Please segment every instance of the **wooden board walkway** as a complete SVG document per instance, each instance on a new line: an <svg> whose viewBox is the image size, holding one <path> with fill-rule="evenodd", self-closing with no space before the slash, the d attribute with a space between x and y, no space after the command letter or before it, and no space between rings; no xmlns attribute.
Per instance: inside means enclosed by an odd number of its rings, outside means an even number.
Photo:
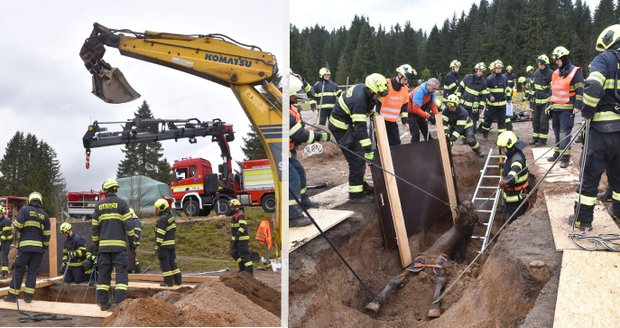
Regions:
<svg viewBox="0 0 620 328"><path fill-rule="evenodd" d="M559 161L548 174L544 181L547 182L579 182L579 177L575 163L571 162L567 168L559 168ZM532 149L534 159L539 159L534 163L538 168L538 174L540 177L551 168L552 162L548 162L547 158L553 155L553 151L548 148L537 147Z"/></svg>
<svg viewBox="0 0 620 328"><path fill-rule="evenodd" d="M322 230L326 231L353 215L353 211L322 209L310 209L309 212ZM288 251L291 252L300 247L311 240L320 235L320 233L316 227L312 224L302 227L295 227L289 228L288 234Z"/></svg>
<svg viewBox="0 0 620 328"><path fill-rule="evenodd" d="M56 276L58 277L50 278L38 279L36 282L35 288L40 288L47 287L56 284L63 280L61 276ZM4 288L0 288L0 297L2 297L8 294L8 291L10 287L2 287ZM21 291L23 291L25 287L22 282L22 286Z"/></svg>
<svg viewBox="0 0 620 328"><path fill-rule="evenodd" d="M311 201L317 203L321 208L330 209L334 208L348 202L348 183L344 183L340 185L310 197Z"/></svg>
<svg viewBox="0 0 620 328"><path fill-rule="evenodd" d="M113 313L109 311L101 311L98 305L94 304L69 303L63 302L58 302L40 301L34 300L30 303L26 303L19 299L19 311L45 313L72 316L82 316L100 318L104 318L109 316ZM0 309L13 310L17 310L17 303L12 303L0 301Z"/></svg>

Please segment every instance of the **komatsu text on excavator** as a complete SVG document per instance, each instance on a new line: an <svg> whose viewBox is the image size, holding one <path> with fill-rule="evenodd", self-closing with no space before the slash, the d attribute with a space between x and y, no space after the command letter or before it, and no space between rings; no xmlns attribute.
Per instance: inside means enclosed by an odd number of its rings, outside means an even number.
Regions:
<svg viewBox="0 0 620 328"><path fill-rule="evenodd" d="M110 29L96 22L90 37L86 39L80 51L80 56L89 72L93 75L93 94L108 103L125 103L141 97L128 83L119 69L112 66L103 60L105 46L118 48L121 54L127 56L165 66L204 78L230 88L237 98L258 135L267 153L273 174L278 204L281 196L282 110L282 93L270 80L274 77L277 66L275 56L255 46L240 43L222 34L192 35L152 32L148 31L141 33L129 30ZM276 212L276 226L280 225L281 211L279 208ZM85 143L88 158L91 148ZM139 141L136 137L133 142L150 141L146 139ZM173 135L182 130L170 131ZM263 88L264 92L257 90L259 86Z"/></svg>

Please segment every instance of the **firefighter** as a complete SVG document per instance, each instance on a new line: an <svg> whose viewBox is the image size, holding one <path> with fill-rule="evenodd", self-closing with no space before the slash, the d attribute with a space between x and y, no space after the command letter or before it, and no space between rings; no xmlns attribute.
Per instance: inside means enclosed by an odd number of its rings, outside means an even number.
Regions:
<svg viewBox="0 0 620 328"><path fill-rule="evenodd" d="M511 101L512 97L508 83L507 77L502 73L503 65L502 61L498 59L493 64L493 73L488 76L486 80L486 84L489 92L488 103L486 108L482 130L483 138L486 140L490 131L493 121L497 118L498 135L505 131L506 131L506 107L507 101Z"/></svg>
<svg viewBox="0 0 620 328"><path fill-rule="evenodd" d="M443 92L443 98L446 99L452 94L456 93L461 79L460 78L459 73L461 65L461 62L455 59L450 63L450 71L445 75L443 83L444 83Z"/></svg>
<svg viewBox="0 0 620 328"><path fill-rule="evenodd" d="M312 88L314 95L318 102L319 118L319 125L325 125L337 100L337 98L342 92L342 91L337 84L330 80L331 74L330 70L324 67L319 70L320 79L316 82Z"/></svg>
<svg viewBox="0 0 620 328"><path fill-rule="evenodd" d="M516 219L525 212L526 207L522 206L517 213L517 209L521 204L526 196L525 192L528 185L528 172L526 158L522 150L528 145L519 140L515 133L511 131L506 131L498 135L497 143L500 153L505 154L505 159L501 173L502 178L499 183L499 186L502 190L502 194L505 205L504 215L507 220L512 217L511 221Z"/></svg>
<svg viewBox="0 0 620 328"><path fill-rule="evenodd" d="M475 65L473 74L467 74L460 83L457 91L457 95L461 101L461 105L467 110L474 125L474 130L476 133L480 112L484 107L484 101L489 94L489 92L486 86L486 82L483 76L487 66L482 62L480 62Z"/></svg>
<svg viewBox="0 0 620 328"><path fill-rule="evenodd" d="M250 257L249 246L249 229L247 221L239 200L237 199L232 199L228 202L232 210L231 223L231 232L230 253L232 257L238 264L239 268L239 272L246 272L253 276L253 263Z"/></svg>
<svg viewBox="0 0 620 328"><path fill-rule="evenodd" d="M571 140L571 132L574 125L574 110L583 108L583 96L584 78L581 68L573 65L572 64L569 57L570 51L562 46L558 46L553 50L552 57L558 67L552 75L550 106L547 107L546 112L552 118L552 122L555 138L554 154L546 160L553 162L559 157L561 150L566 149L560 160L560 168L566 168L569 164L571 154L569 144Z"/></svg>
<svg viewBox="0 0 620 328"><path fill-rule="evenodd" d="M5 216L6 210L4 206L0 205L0 262L1 268L0 279L5 279L8 277L9 269L9 258L8 258L10 249L13 239L12 224L10 218Z"/></svg>
<svg viewBox="0 0 620 328"><path fill-rule="evenodd" d="M444 123L444 131L451 144L452 145L457 139L464 138L467 143L479 157L483 157L484 154L481 150L480 144L476 140L472 121L466 109L460 104L460 100L456 94L452 94L445 100L446 107L442 113L442 119Z"/></svg>
<svg viewBox="0 0 620 328"><path fill-rule="evenodd" d="M89 285L96 283L97 260L96 251L96 245L93 244L88 247L85 255L85 259L83 262L83 266L85 273L89 278Z"/></svg>
<svg viewBox="0 0 620 328"><path fill-rule="evenodd" d="M427 123L435 124L435 116L438 112L437 105L437 101L435 93L439 86L439 81L435 78L431 78L414 89L410 96L408 107L409 117L409 127L411 135L411 142L420 142L420 133L421 133L425 141L432 140Z"/></svg>
<svg viewBox="0 0 620 328"><path fill-rule="evenodd" d="M61 270L65 273L63 279L64 283L80 283L88 280L89 277L86 274L83 267L83 262L86 257L86 243L84 239L72 231L72 225L67 222L63 222L59 228L60 233L65 236L63 247L63 255L62 259Z"/></svg>
<svg viewBox="0 0 620 328"><path fill-rule="evenodd" d="M127 256L126 251L127 247L134 247L134 232L127 203L116 195L119 185L116 179L110 178L105 181L102 186L106 197L98 202L93 213L92 226L92 239L96 246L98 272L97 283L97 299L99 307L104 311L110 308L111 304L118 304L127 298L128 277L127 266ZM113 300L110 304L109 296L112 268L116 270L116 285Z"/></svg>
<svg viewBox="0 0 620 328"><path fill-rule="evenodd" d="M290 110L289 115L289 191L296 197L289 196L289 227L296 227L305 226L311 224L311 220L304 215L295 197L299 199L305 208L317 207L316 203L311 202L307 194L307 185L305 170L301 163L297 157L297 146L303 143L311 143L330 140L330 134L323 131L314 131L306 130L302 121L300 113L295 106L299 99L306 99L306 94L303 89L303 79L295 75L291 75L289 81Z"/></svg>
<svg viewBox="0 0 620 328"><path fill-rule="evenodd" d="M364 180L365 166L365 160L371 161L375 158L371 140L368 134L367 125L367 116L376 114L374 108L379 97L387 96L389 89L386 78L382 74L374 73L367 76L364 83L354 85L341 95L330 116L328 128L340 146L343 154L348 163L349 171L349 201L356 203L368 203L373 202L373 198L367 195L371 190Z"/></svg>
<svg viewBox="0 0 620 328"><path fill-rule="evenodd" d="M508 65L509 66L506 66L506 75L508 83L508 88L509 86L511 90L514 89L515 89L516 85L515 83L516 77L515 73L514 75L512 66Z"/></svg>
<svg viewBox="0 0 620 328"><path fill-rule="evenodd" d="M549 120L545 114L545 110L551 95L551 80L552 72L549 66L549 59L544 53L537 58L538 69L532 75L531 82L533 93L533 98L529 101L533 103L532 124L533 129L531 145L536 146L545 146L547 142L549 129Z"/></svg>
<svg viewBox="0 0 620 328"><path fill-rule="evenodd" d="M607 27L599 36L596 43L596 50L602 52L593 59L588 77L585 83L582 116L585 120L590 120L590 128L587 132L588 143L587 156L583 164L583 179L581 183L581 194L578 186L577 193L577 201L575 205L575 211L578 215L575 226L583 230L592 228L593 212L597 194L597 189L602 173L606 170L612 196L612 205L608 210L611 216L617 220L620 216L620 97L619 90L613 87L620 84L620 24Z"/></svg>
<svg viewBox="0 0 620 328"><path fill-rule="evenodd" d="M18 251L14 266L14 270L12 280L8 292L3 301L12 302L16 302L21 288L23 276L26 270L27 273L25 287L24 300L27 304L31 302L36 288L36 271L41 263L43 254L47 251L51 234L49 217L42 207L42 195L37 191L30 193L28 200L28 204L20 209L13 224L19 236L17 245Z"/></svg>
<svg viewBox="0 0 620 328"><path fill-rule="evenodd" d="M400 117L404 126L407 126L407 122L408 116L407 107L409 92L408 85L408 81L413 80L416 74L415 70L408 64L403 64L396 69L396 75L392 78L388 80L389 94L385 97L381 98L380 113L384 119L389 145L397 145L401 144L399 129L397 121Z"/></svg>
<svg viewBox="0 0 620 328"><path fill-rule="evenodd" d="M532 110L533 112L534 106L533 98L534 92L534 88L533 83L532 76L534 72L534 67L532 66L527 66L526 71L525 92L525 98L529 103L530 110ZM548 57L547 60L548 62Z"/></svg>
<svg viewBox="0 0 620 328"><path fill-rule="evenodd" d="M168 201L162 198L155 201L154 205L156 213L160 217L157 221L155 229L156 235L156 240L154 250L158 257L163 276L163 282L159 285L166 287L171 287L174 285L181 285L182 281L182 277L181 272L176 263L176 248L175 244L176 236L176 228L175 217L172 215Z"/></svg>
<svg viewBox="0 0 620 328"><path fill-rule="evenodd" d="M516 86L517 90L517 92L524 92L525 90L526 77L524 76L520 76L517 80Z"/></svg>
<svg viewBox="0 0 620 328"><path fill-rule="evenodd" d="M128 273L141 273L140 264L137 255L137 248L140 246L141 240L142 225L140 221L133 208L130 208L129 210L131 217L132 225L134 229L134 242L135 248L129 248L128 263L127 267L128 269Z"/></svg>

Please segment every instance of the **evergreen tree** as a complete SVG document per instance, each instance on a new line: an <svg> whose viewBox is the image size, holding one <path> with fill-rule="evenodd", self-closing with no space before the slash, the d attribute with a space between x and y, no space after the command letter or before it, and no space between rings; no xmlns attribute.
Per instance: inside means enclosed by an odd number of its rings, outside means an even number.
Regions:
<svg viewBox="0 0 620 328"><path fill-rule="evenodd" d="M117 173L117 177L125 177L137 175L143 175L168 184L172 179L170 173L171 168L167 161L163 158L163 148L160 142L143 142L145 143L127 144L123 150L125 157L118 166ZM153 119L153 115L146 101L138 108L138 111L134 113L134 117L140 119ZM148 130L143 126L138 126L138 132L142 132Z"/></svg>
<svg viewBox="0 0 620 328"><path fill-rule="evenodd" d="M244 160L249 160L264 159L268 157L261 143L257 133L253 130L251 124L250 126L251 130L248 133L246 137L242 137L245 144L241 147L245 157Z"/></svg>

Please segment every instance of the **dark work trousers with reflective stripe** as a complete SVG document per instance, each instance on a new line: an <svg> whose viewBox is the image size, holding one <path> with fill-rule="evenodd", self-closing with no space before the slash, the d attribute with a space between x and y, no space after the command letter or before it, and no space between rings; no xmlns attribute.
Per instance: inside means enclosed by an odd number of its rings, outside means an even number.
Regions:
<svg viewBox="0 0 620 328"><path fill-rule="evenodd" d="M483 136L487 136L491 129L492 124L495 118L497 119L498 134L505 131L506 109L506 105L502 106L488 106L484 114L484 121L482 129L483 133Z"/></svg>
<svg viewBox="0 0 620 328"><path fill-rule="evenodd" d="M480 116L480 112L478 111L474 113L472 108L467 106L463 104L462 106L466 109L474 125L473 126L475 134L477 131L478 133L478 127L479 129L478 123Z"/></svg>
<svg viewBox="0 0 620 328"><path fill-rule="evenodd" d="M127 260L126 251L121 252L107 252L99 253L97 261L98 270L97 283L97 298L99 304L104 304L109 302L109 291L111 280L112 269L114 268L116 272L116 290L115 288L113 303L119 303L128 297L126 289L119 289L119 287L124 286L126 287L128 283Z"/></svg>
<svg viewBox="0 0 620 328"><path fill-rule="evenodd" d="M79 283L84 282L89 280L89 276L85 274L84 269L81 265L78 267L69 267L66 271L66 273L63 280L65 283Z"/></svg>
<svg viewBox="0 0 620 328"><path fill-rule="evenodd" d="M611 187L613 192L616 195L620 194L620 132L601 133L591 127L588 133L588 149L585 162L580 164L584 167L584 173L581 191L582 195L596 199L599 184L602 173L607 171L608 182ZM594 206L588 206L581 203L578 214L578 221L585 223L591 223L593 219ZM615 216L620 218L620 199L613 198L612 208ZM579 204L575 202L575 214ZM577 193L581 192L577 186Z"/></svg>
<svg viewBox="0 0 620 328"><path fill-rule="evenodd" d="M365 170L366 166L362 151L362 148L358 141L351 137L350 140L343 140L350 138L347 135L347 131L334 127L330 122L328 125L330 131L340 146L346 149L340 149L348 163L349 173L348 182L349 180L349 186L363 186ZM365 196L362 189L361 191L355 193L349 192L349 198L357 198ZM348 134L352 132L350 127ZM357 156L352 153L354 153L360 156Z"/></svg>
<svg viewBox="0 0 620 328"><path fill-rule="evenodd" d="M411 143L416 142L420 142L420 133L421 133L425 141L433 139L430 135L428 124L427 120L419 116L412 114L410 114L408 118L409 127L411 136Z"/></svg>
<svg viewBox="0 0 620 328"><path fill-rule="evenodd" d="M293 218L297 218L302 216L302 211L299 205L295 199L295 197L300 200L301 199L300 190L301 189L300 184L300 179L298 171L294 168L290 158L289 160L289 194L293 194L294 196L289 195L289 219Z"/></svg>
<svg viewBox="0 0 620 328"><path fill-rule="evenodd" d="M554 132L556 146L554 148L554 157L558 157L561 152L569 143L572 137L571 132L574 125L574 117L571 110L554 110L552 113L552 124ZM566 162L570 162L570 146L559 161ZM561 140L562 140L558 146L557 143Z"/></svg>
<svg viewBox="0 0 620 328"><path fill-rule="evenodd" d="M505 205L504 214L505 220L509 219L516 211L523 201L525 197L522 190L518 191L505 191L506 196L519 196L519 200L515 202L509 202L505 200ZM516 214L512 217L511 222L515 220L520 216L524 214L526 210L527 205L523 205Z"/></svg>
<svg viewBox="0 0 620 328"><path fill-rule="evenodd" d="M40 265L42 260L42 253L32 252L24 252L18 249L18 254L16 259L15 264L12 281L11 280L10 288L17 290L21 289L24 273L26 273L26 278L25 287L33 290L32 295L36 286L36 272Z"/></svg>
<svg viewBox="0 0 620 328"><path fill-rule="evenodd" d="M387 134L389 145L400 145L401 143L399 129L398 124L397 122L393 122L385 121L385 126Z"/></svg>
<svg viewBox="0 0 620 328"><path fill-rule="evenodd" d="M160 248L158 251L158 257L163 276L164 276L164 283L171 285L174 283L181 285L181 274L176 262L176 247L171 248Z"/></svg>
<svg viewBox="0 0 620 328"><path fill-rule="evenodd" d="M11 241L2 241L0 244L0 266L2 267L2 271L8 275L9 259L8 257L10 249Z"/></svg>
<svg viewBox="0 0 620 328"><path fill-rule="evenodd" d="M332 108L328 109L322 108L324 109L319 109L320 113L319 122L319 124L324 126L326 123L328 119L331 114Z"/></svg>
<svg viewBox="0 0 620 328"><path fill-rule="evenodd" d="M299 193L298 197L300 196L301 203L306 206L310 205L310 200L308 195L306 191L307 185L306 175L305 170L301 163L297 158L296 153L289 158L289 170L293 169L298 173L299 177Z"/></svg>
<svg viewBox="0 0 620 328"><path fill-rule="evenodd" d="M252 262L250 257L249 248L249 240L242 240L240 241L233 241L230 253L232 257L238 264L239 268L239 272L244 271L252 272Z"/></svg>
<svg viewBox="0 0 620 328"><path fill-rule="evenodd" d="M533 107L534 107L532 115L532 119L533 135L534 135L533 140L536 142L542 143L544 145L547 141L549 130L549 120L545 114L545 104L534 104Z"/></svg>

